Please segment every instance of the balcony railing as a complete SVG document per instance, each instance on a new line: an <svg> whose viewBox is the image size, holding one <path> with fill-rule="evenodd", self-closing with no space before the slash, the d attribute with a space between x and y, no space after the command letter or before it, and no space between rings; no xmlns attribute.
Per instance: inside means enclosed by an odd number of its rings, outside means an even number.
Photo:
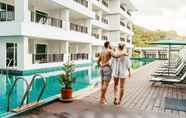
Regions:
<svg viewBox="0 0 186 118"><path fill-rule="evenodd" d="M86 0L73 0L76 1L78 3L79 3L84 6L88 8L88 1Z"/></svg>
<svg viewBox="0 0 186 118"><path fill-rule="evenodd" d="M120 24L121 26L125 27L125 23L121 21Z"/></svg>
<svg viewBox="0 0 186 118"><path fill-rule="evenodd" d="M0 11L0 21L13 21L15 19L15 15L13 11Z"/></svg>
<svg viewBox="0 0 186 118"><path fill-rule="evenodd" d="M93 33L92 32L92 36L96 37L95 38L99 39L99 34Z"/></svg>
<svg viewBox="0 0 186 118"><path fill-rule="evenodd" d="M108 19L102 18L102 22L106 24L108 24Z"/></svg>
<svg viewBox="0 0 186 118"><path fill-rule="evenodd" d="M32 54L32 56L33 64L37 64L48 63L59 62L63 62L64 60L64 54Z"/></svg>
<svg viewBox="0 0 186 118"><path fill-rule="evenodd" d="M108 37L106 36L102 36L102 40L103 40L107 41L108 39Z"/></svg>
<svg viewBox="0 0 186 118"><path fill-rule="evenodd" d="M31 21L36 23L49 25L52 26L60 28L63 28L63 20L62 19L58 19L53 17L51 17L35 12L31 12Z"/></svg>
<svg viewBox="0 0 186 118"><path fill-rule="evenodd" d="M70 26L70 30L74 30L75 31L84 33L88 33L88 28L85 26L83 26L71 23Z"/></svg>
<svg viewBox="0 0 186 118"><path fill-rule="evenodd" d="M88 60L89 56L88 53L77 53L75 54L71 54L71 58L70 59L71 61L82 60Z"/></svg>
<svg viewBox="0 0 186 118"><path fill-rule="evenodd" d="M107 7L109 6L108 2L106 0L102 0L102 4Z"/></svg>

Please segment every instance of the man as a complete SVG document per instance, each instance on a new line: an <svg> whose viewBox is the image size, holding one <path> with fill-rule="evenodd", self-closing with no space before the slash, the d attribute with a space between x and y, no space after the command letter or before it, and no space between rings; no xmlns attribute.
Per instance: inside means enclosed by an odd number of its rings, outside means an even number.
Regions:
<svg viewBox="0 0 186 118"><path fill-rule="evenodd" d="M100 103L102 104L106 104L107 102L106 97L105 95L110 81L112 77L112 70L110 64L110 60L112 56L112 52L110 44L110 42L106 41L104 44L104 49L101 53L98 60L98 65L100 65L101 77L102 81L101 79L101 90Z"/></svg>

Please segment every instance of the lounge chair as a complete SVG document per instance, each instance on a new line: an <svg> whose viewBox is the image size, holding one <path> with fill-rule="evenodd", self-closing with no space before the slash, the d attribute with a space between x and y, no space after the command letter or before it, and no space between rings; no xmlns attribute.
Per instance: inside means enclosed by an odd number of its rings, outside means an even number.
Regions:
<svg viewBox="0 0 186 118"><path fill-rule="evenodd" d="M172 68L176 68L183 62L183 58L180 58L179 60L174 63L170 63L170 66L167 62L166 65L164 62L161 66L160 64L160 68L169 68L167 67Z"/></svg>
<svg viewBox="0 0 186 118"><path fill-rule="evenodd" d="M182 71L185 66L185 63L183 62L176 68L171 68L167 69L169 68L163 69L161 69L155 72L157 74L169 74L167 73L172 74L178 74Z"/></svg>
<svg viewBox="0 0 186 118"><path fill-rule="evenodd" d="M176 77L180 75L184 69L185 65L186 64L183 65L178 69L174 72L169 72L169 75L168 72L155 73L151 75L153 76L156 77Z"/></svg>
<svg viewBox="0 0 186 118"><path fill-rule="evenodd" d="M170 84L172 84L181 83L186 80L186 72L180 77L170 78L166 77L168 78L164 77L155 77L149 80L154 83L152 84L155 84L157 82L165 83Z"/></svg>

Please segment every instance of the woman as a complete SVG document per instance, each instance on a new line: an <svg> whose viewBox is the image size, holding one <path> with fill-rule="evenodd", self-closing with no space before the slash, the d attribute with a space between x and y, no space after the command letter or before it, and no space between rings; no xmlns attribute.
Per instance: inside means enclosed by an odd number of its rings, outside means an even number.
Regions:
<svg viewBox="0 0 186 118"><path fill-rule="evenodd" d="M121 57L116 58L118 57L113 57L112 62L113 75L114 79L114 104L117 105L121 104L122 99L124 95L124 89L125 81L126 79L131 77L131 73L129 60L129 56L119 56ZM118 48L115 52L115 55L123 55L121 54L125 53L124 48L125 48L125 44L121 44L121 42L118 46ZM120 97L117 97L118 91L118 85L120 89L119 96Z"/></svg>

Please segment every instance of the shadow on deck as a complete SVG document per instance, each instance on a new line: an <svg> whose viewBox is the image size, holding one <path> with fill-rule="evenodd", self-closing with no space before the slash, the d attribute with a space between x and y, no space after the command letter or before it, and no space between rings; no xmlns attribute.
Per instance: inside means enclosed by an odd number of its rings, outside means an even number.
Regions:
<svg viewBox="0 0 186 118"><path fill-rule="evenodd" d="M42 117L48 118L52 117L53 118L186 118L186 112L168 109L166 109L164 104L166 97L180 99L186 99L186 86L182 87L171 85L162 85L154 87L151 87L151 83L147 80L152 76L150 76L152 72L154 72L157 67L161 62L157 61L152 63L141 68L135 72L132 80L127 80L125 88L126 88L124 99L124 103L120 106L115 106L112 104L113 98L113 85L110 86L107 96L109 103L108 105L99 105L99 92L89 95L79 100L74 101L73 103L67 104L62 103L57 101L49 105L33 111L20 117L29 118L44 118Z"/></svg>

